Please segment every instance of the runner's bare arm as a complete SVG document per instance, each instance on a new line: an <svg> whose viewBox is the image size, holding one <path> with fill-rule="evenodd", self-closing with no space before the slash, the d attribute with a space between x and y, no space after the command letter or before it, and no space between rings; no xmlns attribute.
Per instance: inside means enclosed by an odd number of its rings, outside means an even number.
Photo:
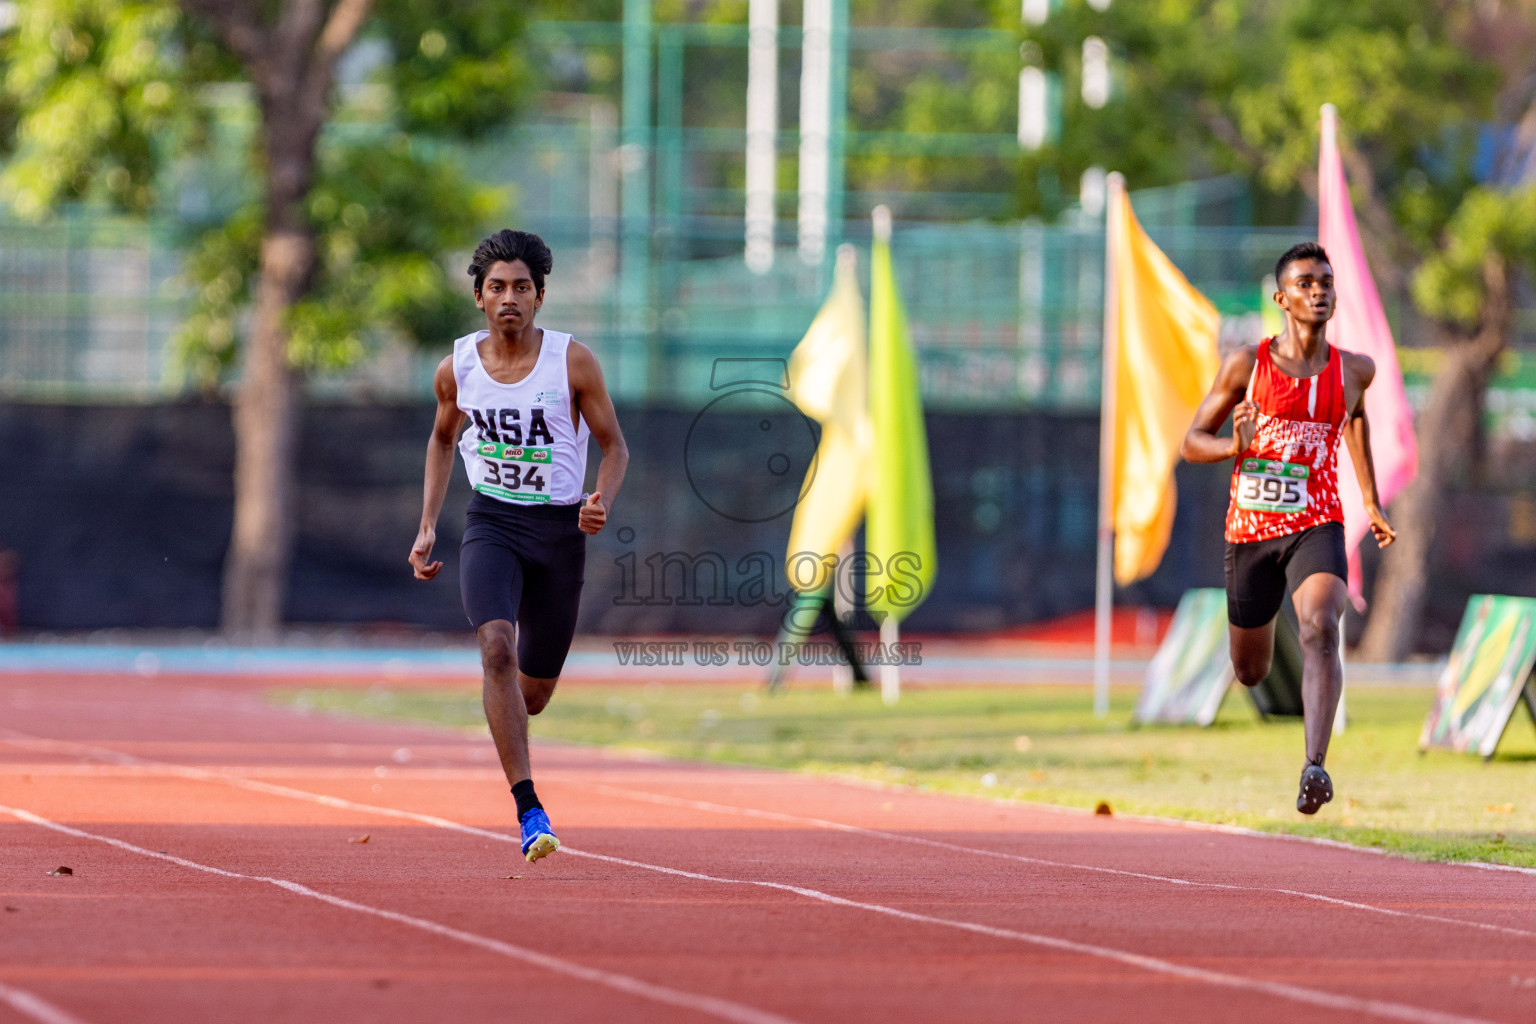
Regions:
<svg viewBox="0 0 1536 1024"><path fill-rule="evenodd" d="M1222 362L1210 391L1199 407L1179 452L1186 461L1198 463L1213 463L1237 456L1251 444L1257 425L1257 407L1244 398L1257 361L1257 346L1246 346L1228 355ZM1220 437L1217 433L1230 413L1233 417L1234 432L1232 437Z"/></svg>
<svg viewBox="0 0 1536 1024"><path fill-rule="evenodd" d="M584 418L601 451L601 463L597 474L595 489L581 509L578 520L579 529L589 534L597 534L606 523L608 510L624 479L629 455L599 364L590 349L572 340L568 348L568 371L577 413Z"/></svg>
<svg viewBox="0 0 1536 1024"><path fill-rule="evenodd" d="M1365 393L1375 376L1375 363L1365 355L1341 351L1346 379L1346 395L1353 397L1343 432L1371 525L1371 530L1379 547L1384 548L1395 540L1396 534L1379 506L1378 494L1370 445L1370 430L1365 408Z"/></svg>
<svg viewBox="0 0 1536 1024"><path fill-rule="evenodd" d="M442 567L442 561L428 562L435 542L435 529L451 475L455 439L466 417L457 406L457 390L451 356L443 358L434 375L434 389L437 399L437 409L427 449L422 514L418 533L408 558L416 579L429 580L436 576Z"/></svg>

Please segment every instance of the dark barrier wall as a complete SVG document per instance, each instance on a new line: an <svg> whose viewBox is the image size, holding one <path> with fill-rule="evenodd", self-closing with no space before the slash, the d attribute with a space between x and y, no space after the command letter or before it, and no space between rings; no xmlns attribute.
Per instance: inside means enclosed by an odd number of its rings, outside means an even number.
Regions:
<svg viewBox="0 0 1536 1024"><path fill-rule="evenodd" d="M201 403L112 407L7 403L0 409L0 544L21 554L20 613L24 629L210 626L217 624L221 565L231 523L232 436L227 406ZM771 599L786 592L782 568L792 508L815 437L793 411L723 405L702 410L620 409L633 461L608 529L589 544L582 629L595 632L771 632L784 608ZM992 630L1080 610L1092 606L1098 425L1091 417L943 412L929 415L940 567L933 591L907 623L921 632ZM298 535L287 609L295 623L399 623L438 629L467 629L458 599L457 550L469 490L458 465L440 524L438 550L446 570L430 585L414 581L405 562L419 516L422 462L433 409L424 405L323 405L305 408L301 433ZM1169 552L1155 577L1120 594L1121 602L1172 606L1187 587L1220 585L1227 467L1179 467L1179 508ZM1523 593L1533 579L1531 550L1512 552L1448 523L1445 566L1439 571L1426 643L1446 648L1466 595L1481 588ZM1463 517L1468 524L1487 520L1484 510Z"/></svg>

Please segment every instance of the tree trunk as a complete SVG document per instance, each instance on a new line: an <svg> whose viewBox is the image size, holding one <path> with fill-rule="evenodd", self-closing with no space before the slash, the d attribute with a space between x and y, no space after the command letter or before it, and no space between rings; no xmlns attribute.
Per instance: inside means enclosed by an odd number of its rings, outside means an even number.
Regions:
<svg viewBox="0 0 1536 1024"><path fill-rule="evenodd" d="M1505 268L1498 256L1490 256L1485 266L1486 294L1482 326L1470 337L1447 327L1439 331L1445 358L1433 381L1428 401L1418 419L1419 463L1416 477L1392 505L1391 516L1399 539L1383 553L1381 568L1372 591L1372 607L1357 654L1363 661L1396 662L1412 654L1424 606L1436 529L1444 511L1449 490L1465 467L1475 464L1486 388L1508 339L1510 315Z"/></svg>
<svg viewBox="0 0 1536 1024"><path fill-rule="evenodd" d="M272 639L282 623L294 532L297 380L288 360L288 311L308 292L316 261L316 236L302 208L314 173L319 122L307 124L291 102L289 91L263 98L264 137L268 156L266 228L262 242L252 328L243 350L242 375L233 413L236 448L234 527L224 570L222 620L226 633L250 640Z"/></svg>
<svg viewBox="0 0 1536 1024"><path fill-rule="evenodd" d="M314 175L320 113L305 108L294 80L258 81L267 167L265 223L251 333L244 346L241 379L233 413L236 453L234 526L224 571L222 621L225 632L244 639L267 640L275 636L282 622L294 530L296 379L288 359L288 312L309 290L316 260L316 236L303 208Z"/></svg>
<svg viewBox="0 0 1536 1024"><path fill-rule="evenodd" d="M296 381L288 362L286 318L289 309L305 292L314 265L315 243L310 230L270 229L263 239L253 329L243 352L243 372L234 407L234 429L236 444L234 526L224 570L222 620L225 631L245 639L270 639L282 622L294 528Z"/></svg>
<svg viewBox="0 0 1536 1024"><path fill-rule="evenodd" d="M370 9L372 0L284 0L279 6L248 0L181 0L186 9L210 22L246 69L256 89L261 115L261 138L266 170L266 216L251 334L244 347L241 379L233 413L236 450L234 526L224 569L221 618L226 632L245 639L268 639L282 623L294 529L297 380L289 363L287 317L292 307L309 292L316 263L316 238L303 208L314 176L318 136L327 116L334 65L357 34Z"/></svg>

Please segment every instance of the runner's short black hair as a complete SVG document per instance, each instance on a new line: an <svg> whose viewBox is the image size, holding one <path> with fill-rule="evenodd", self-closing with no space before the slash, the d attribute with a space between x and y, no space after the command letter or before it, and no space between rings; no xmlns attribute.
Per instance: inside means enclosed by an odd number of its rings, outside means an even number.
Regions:
<svg viewBox="0 0 1536 1024"><path fill-rule="evenodd" d="M481 290L485 276L494 263L521 260L528 266L538 292L543 293L546 275L552 270L553 256L547 244L536 234L509 229L502 229L483 240L474 252L467 273L474 278L474 288L477 293Z"/></svg>
<svg viewBox="0 0 1536 1024"><path fill-rule="evenodd" d="M1288 264L1299 260L1314 259L1331 263L1326 252L1320 244L1314 241L1305 241L1293 246L1280 256L1275 268L1275 279L1277 288L1281 281L1284 269Z"/></svg>

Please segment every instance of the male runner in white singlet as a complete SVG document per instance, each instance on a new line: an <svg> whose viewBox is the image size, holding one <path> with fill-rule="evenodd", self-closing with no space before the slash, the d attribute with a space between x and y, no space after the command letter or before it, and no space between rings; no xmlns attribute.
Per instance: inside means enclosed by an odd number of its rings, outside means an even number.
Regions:
<svg viewBox="0 0 1536 1024"><path fill-rule="evenodd" d="M585 535L600 532L625 474L629 455L594 353L565 334L534 326L553 256L538 235L504 229L481 242L469 265L477 306L485 312L487 328L455 340L453 354L440 363L433 378L438 407L426 457L423 513L409 560L417 579L432 580L443 564L429 561L457 444L473 487L461 549L461 595L482 654L484 709L500 760L516 802L524 856L532 863L560 846L532 784L528 743L528 716L540 713L552 696L574 635L584 571ZM596 440L603 454L594 492L584 493L588 435Z"/></svg>
<svg viewBox="0 0 1536 1024"><path fill-rule="evenodd" d="M1311 241L1293 246L1277 261L1275 301L1286 314L1283 333L1227 355L1183 442L1182 455L1191 462L1218 462L1235 457L1227 521L1225 562L1231 660L1238 679L1246 686L1257 686L1270 672L1275 618L1288 586L1298 615L1303 656L1303 694L1307 763L1302 772L1297 810L1312 815L1333 796L1333 785L1323 765L1343 684L1340 625L1347 597L1347 566L1336 460L1339 437L1346 439L1375 539L1385 548L1396 536L1379 507L1363 397L1376 372L1371 358L1331 346L1325 332L1335 306L1334 276L1323 247ZM1216 435L1229 413L1233 414L1233 437Z"/></svg>

